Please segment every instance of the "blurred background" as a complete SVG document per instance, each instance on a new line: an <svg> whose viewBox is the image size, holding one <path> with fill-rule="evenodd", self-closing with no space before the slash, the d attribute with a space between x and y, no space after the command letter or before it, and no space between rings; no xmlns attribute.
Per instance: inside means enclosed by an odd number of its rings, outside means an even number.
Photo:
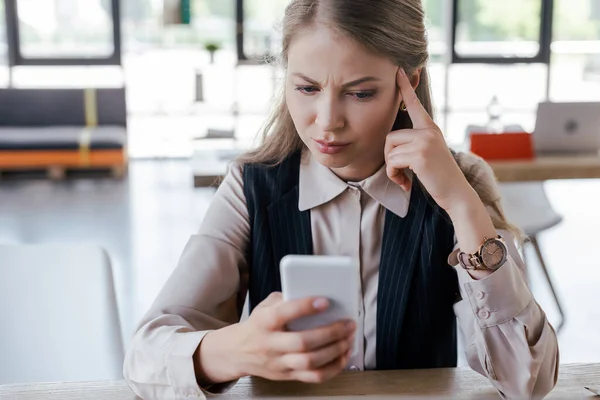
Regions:
<svg viewBox="0 0 600 400"><path fill-rule="evenodd" d="M56 323L52 313L95 330L89 335L105 342L99 332L114 324L126 348L135 326L174 268L190 235L196 233L215 191L213 183L231 157L257 144L255 137L269 109L270 100L283 74L277 65L266 63L279 51L281 17L288 0L0 0L0 273L13 278L0 285L0 317L17 325L39 327L38 313L43 313L46 326ZM600 0L424 0L431 54L430 66L436 120L452 146L465 147L469 126L517 125L527 132L534 130L538 102L600 102ZM600 362L600 312L596 306L600 275L594 251L600 238L600 180L547 180L542 186L554 219L536 231L539 246L524 247L532 290L556 327L563 319L548 282L553 284L565 318L560 330L561 362ZM83 377L114 377L120 353L113 342L105 344L113 356L101 372L93 371ZM0 383L7 383L36 379L36 374L7 374L14 366L0 359ZM4 322L0 340L8 347L25 334ZM548 280L535 250L543 252ZM72 313L68 318L59 308L68 306ZM15 359L25 350L12 348ZM54 284L50 277L63 276Z"/></svg>

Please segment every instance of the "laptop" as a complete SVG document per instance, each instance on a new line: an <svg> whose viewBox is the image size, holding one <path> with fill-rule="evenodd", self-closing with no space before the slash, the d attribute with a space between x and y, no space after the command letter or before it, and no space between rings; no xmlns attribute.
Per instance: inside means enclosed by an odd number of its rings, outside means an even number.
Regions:
<svg viewBox="0 0 600 400"><path fill-rule="evenodd" d="M600 148L600 102L576 102L564 103L542 102L538 106L535 128L533 135L534 148L537 155L579 154L598 155Z"/></svg>

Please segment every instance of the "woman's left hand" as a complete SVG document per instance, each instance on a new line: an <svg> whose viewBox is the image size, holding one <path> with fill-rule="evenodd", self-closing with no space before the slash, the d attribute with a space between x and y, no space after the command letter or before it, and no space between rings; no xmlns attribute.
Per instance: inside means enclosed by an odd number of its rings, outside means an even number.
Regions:
<svg viewBox="0 0 600 400"><path fill-rule="evenodd" d="M456 205L473 195L474 192L453 157L441 131L431 118L420 102L408 78L401 67L397 75L397 82L408 113L413 123L413 129L406 129L394 131L387 136L385 147L386 171L389 178L405 190L409 190L412 184L404 172L407 167L413 171L439 206L448 211Z"/></svg>

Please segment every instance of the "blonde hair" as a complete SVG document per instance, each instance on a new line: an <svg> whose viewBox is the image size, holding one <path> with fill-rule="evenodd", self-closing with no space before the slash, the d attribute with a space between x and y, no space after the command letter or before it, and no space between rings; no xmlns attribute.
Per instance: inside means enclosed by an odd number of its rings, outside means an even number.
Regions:
<svg viewBox="0 0 600 400"><path fill-rule="evenodd" d="M292 0L286 8L282 24L282 51L278 62L287 69L288 52L295 33L317 23L323 24L362 45L369 51L386 57L396 65L402 67L409 76L420 69L420 82L415 91L425 110L433 117L433 107L428 72L426 66L429 59L423 8L421 0ZM281 85L279 92L275 98L273 110L261 132L262 144L256 149L239 158L240 163L259 164L271 166L277 165L294 153L302 149L304 145L296 130L285 100L285 85ZM481 180L471 166L461 163L461 158L454 156L467 179L491 212L492 219L497 229L505 229L520 237L519 231L508 222L501 207L499 195L489 181ZM394 125L394 129L412 128L412 122L407 114L399 110Z"/></svg>

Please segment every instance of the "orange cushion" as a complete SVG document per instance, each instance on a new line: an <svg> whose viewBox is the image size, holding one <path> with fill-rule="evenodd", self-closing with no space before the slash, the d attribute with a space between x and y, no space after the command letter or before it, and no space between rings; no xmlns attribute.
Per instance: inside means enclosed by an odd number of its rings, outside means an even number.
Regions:
<svg viewBox="0 0 600 400"><path fill-rule="evenodd" d="M126 155L124 150L94 150L89 152L69 151L0 151L0 168L6 169L35 168L43 168L52 166L71 167L95 167L100 168L124 165L126 161Z"/></svg>

